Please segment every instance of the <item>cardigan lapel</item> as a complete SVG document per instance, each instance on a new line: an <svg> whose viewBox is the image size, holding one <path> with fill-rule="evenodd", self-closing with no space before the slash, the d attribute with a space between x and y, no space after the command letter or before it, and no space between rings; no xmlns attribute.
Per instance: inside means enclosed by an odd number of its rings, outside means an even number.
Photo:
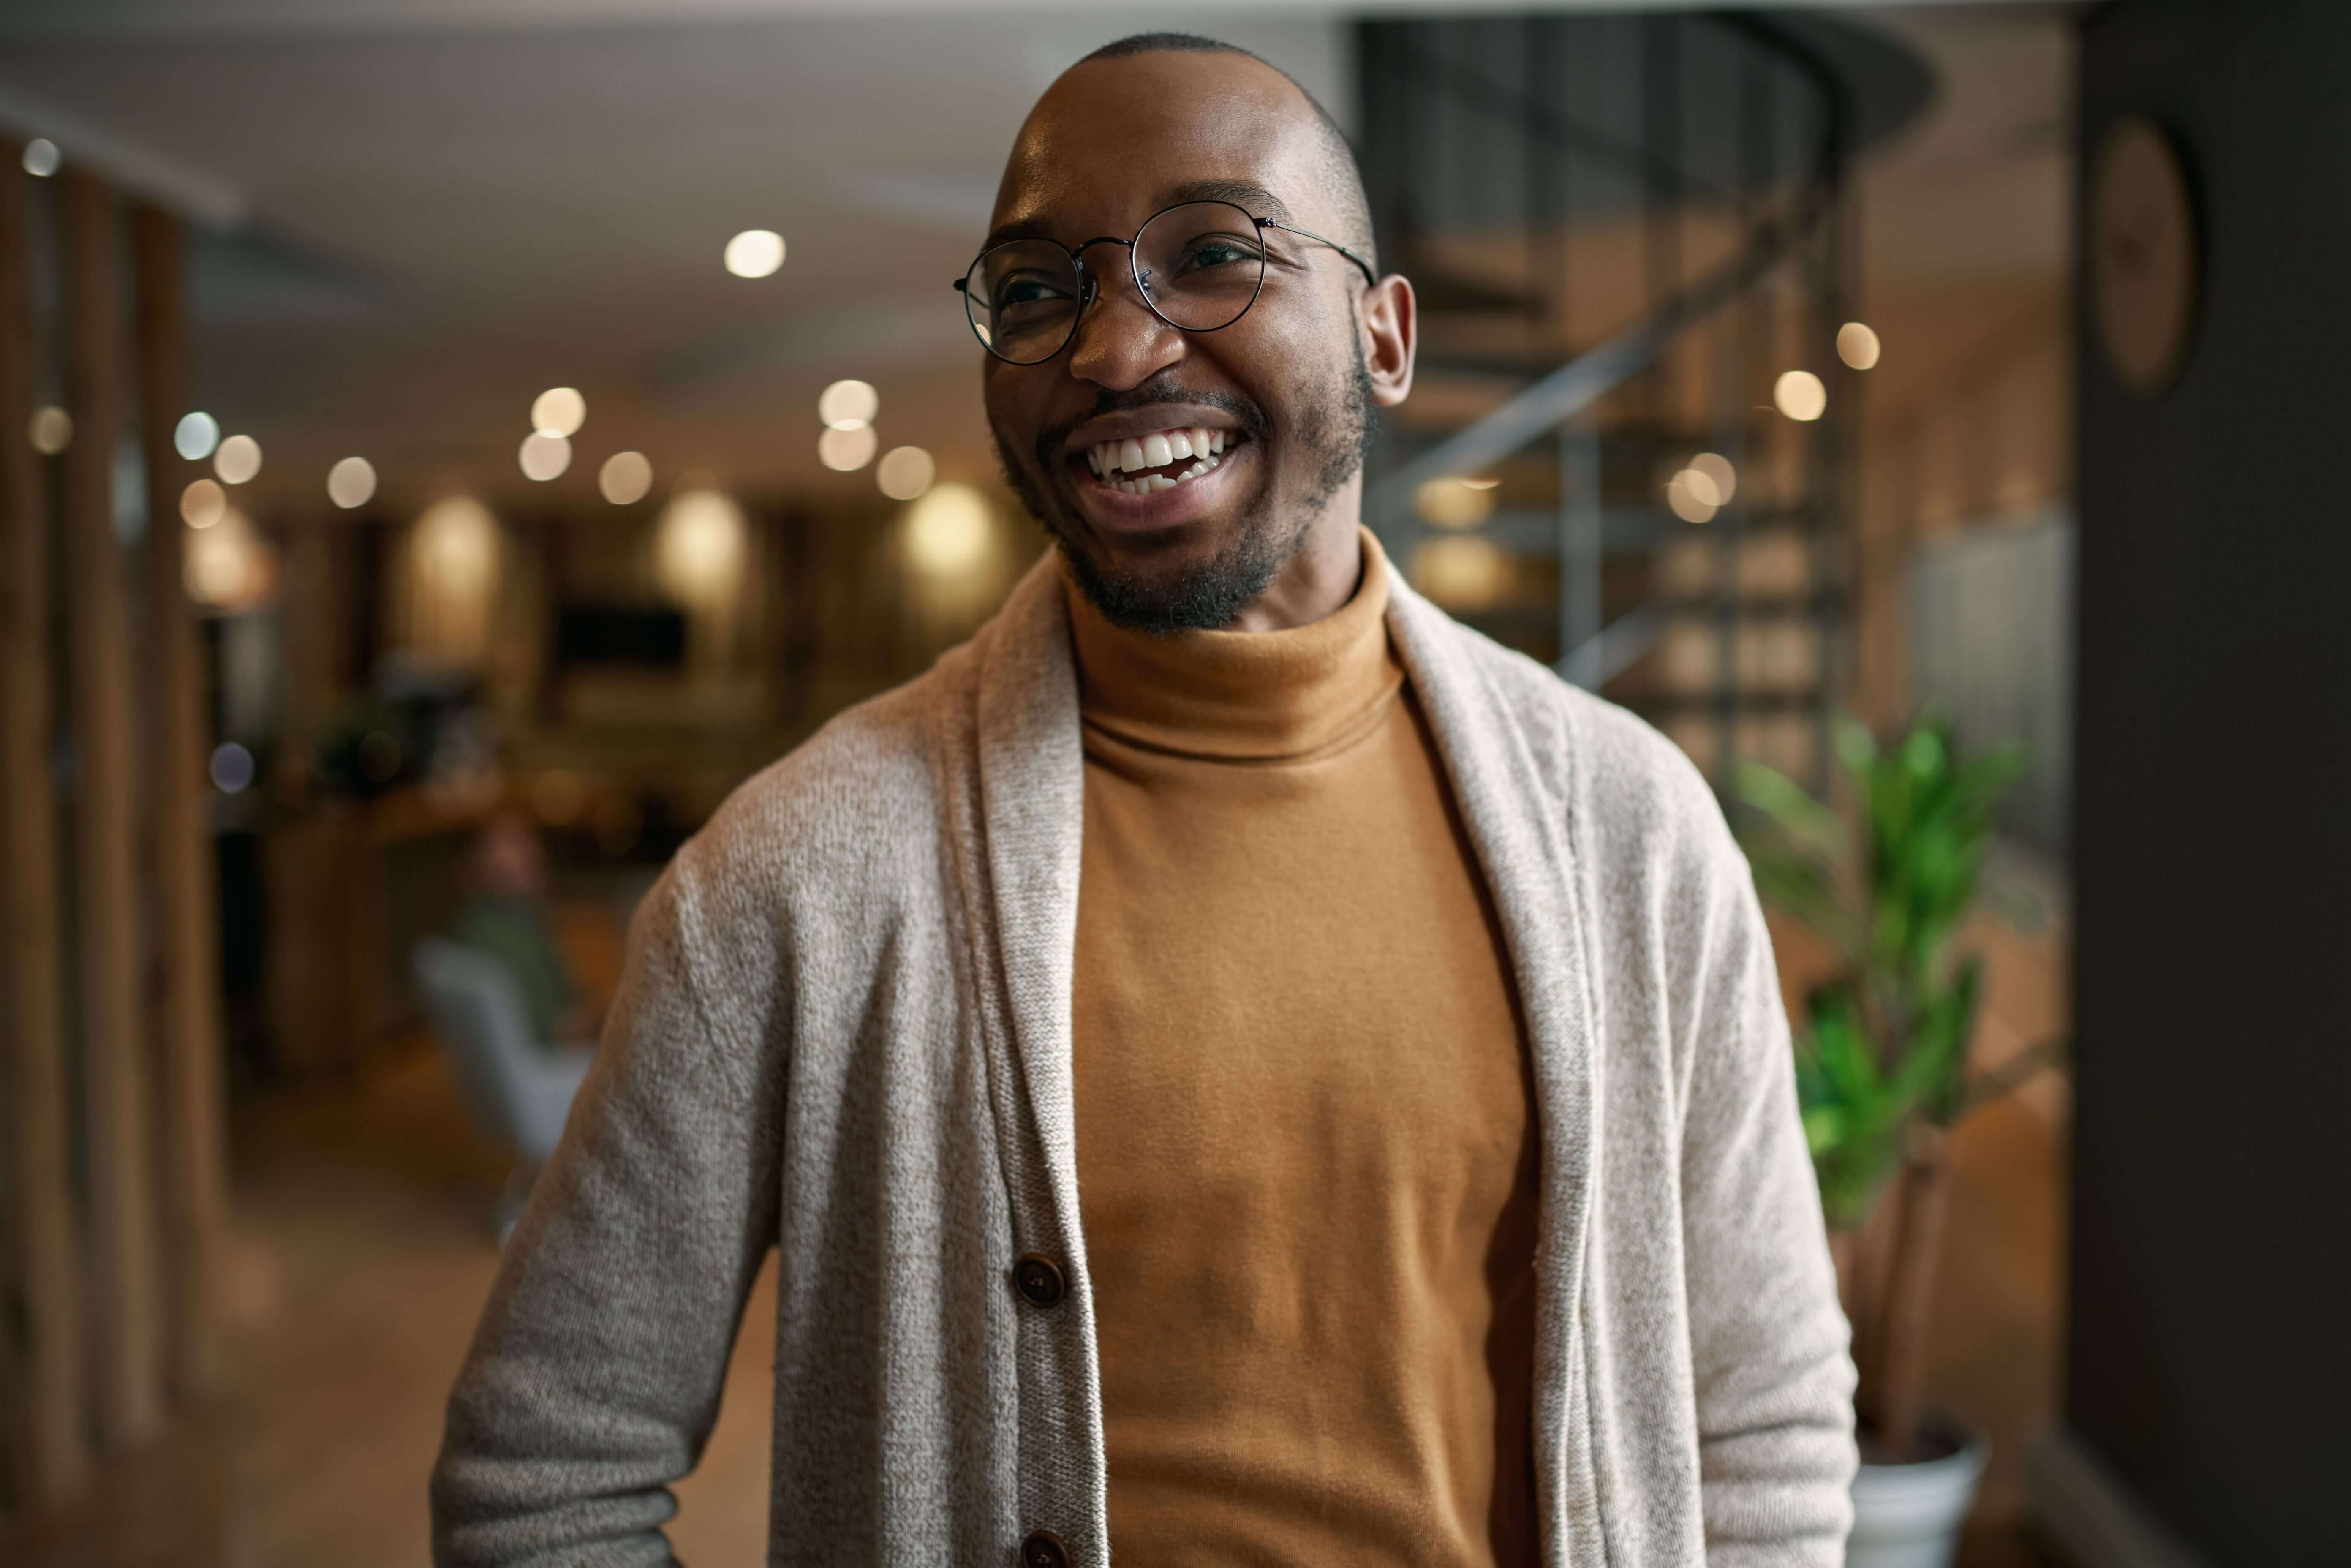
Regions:
<svg viewBox="0 0 2351 1568"><path fill-rule="evenodd" d="M1071 1057L1071 992L1082 831L1083 768L1077 685L1057 550L1050 549L1022 579L978 642L975 715L982 886L975 931L985 984L981 1020L1017 1249L1058 1258L1071 1288L1052 1316L1018 1312L1020 1401L1020 1508L1024 1526L1055 1529L1086 1563L1107 1560L1107 1495L1092 1301L1078 1196Z"/></svg>
<svg viewBox="0 0 2351 1568"><path fill-rule="evenodd" d="M1569 779L1579 760L1570 744L1563 705L1546 705L1560 716L1550 733L1532 733L1512 717L1531 706L1510 702L1466 644L1470 633L1415 592L1397 574L1392 581L1389 624L1401 661L1423 707L1498 912L1524 1011L1536 1095L1541 1163L1535 1407L1538 1502L1552 1545L1547 1562L1578 1562L1595 1551L1582 1420L1582 1285L1595 1154L1593 1120L1595 1039L1593 978Z"/></svg>
<svg viewBox="0 0 2351 1568"><path fill-rule="evenodd" d="M1071 1004L1082 829L1082 756L1075 668L1060 583L1058 552L1050 549L1016 585L987 639L978 672L977 738L986 867L992 894L993 933L1013 1052L1046 1166L1044 1176L1064 1235L1054 1239L1078 1262L1075 1152L1071 1071Z"/></svg>

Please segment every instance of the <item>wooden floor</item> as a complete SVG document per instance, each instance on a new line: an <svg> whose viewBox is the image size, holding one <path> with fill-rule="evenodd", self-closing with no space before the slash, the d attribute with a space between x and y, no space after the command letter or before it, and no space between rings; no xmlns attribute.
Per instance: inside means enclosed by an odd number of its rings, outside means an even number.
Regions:
<svg viewBox="0 0 2351 1568"><path fill-rule="evenodd" d="M470 1129L438 1051L423 1038L388 1054L357 1083L246 1106L235 1126L239 1247L233 1288L237 1391L151 1448L109 1460L85 1505L0 1534L0 1561L18 1568L414 1568L428 1562L425 1488L446 1394L496 1265L488 1217L505 1166ZM2037 1562L2022 1535L2024 1448L2053 1412L2062 1254L2063 1100L1996 1103L1962 1129L1935 1358L1938 1397L1994 1439L1994 1456L1960 1568L2006 1568ZM720 1422L700 1471L680 1489L681 1513L671 1533L688 1563L750 1563L764 1556L773 1281L763 1276L734 1360ZM2019 976L2007 994L2027 992L2040 953L1994 954ZM1986 1024L2022 1034L2037 1026L2011 1019Z"/></svg>

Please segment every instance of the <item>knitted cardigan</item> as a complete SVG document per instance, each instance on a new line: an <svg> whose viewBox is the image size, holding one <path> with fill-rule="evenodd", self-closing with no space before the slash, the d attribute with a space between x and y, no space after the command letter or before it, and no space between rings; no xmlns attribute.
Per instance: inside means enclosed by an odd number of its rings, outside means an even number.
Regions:
<svg viewBox="0 0 2351 1568"><path fill-rule="evenodd" d="M624 980L595 1064L517 1231L453 1395L431 1499L441 1564L658 1564L671 1561L662 1527L712 1427L746 1295L769 1248L778 1249L769 1563L1012 1564L1029 1531L1052 1531L1083 1568L1109 1562L1103 1442L1074 1146L1069 1023L1083 787L1077 689L1057 552L1048 551L994 619L917 680L848 711L740 789L679 853L633 919ZM1397 580L1387 617L1497 906L1524 1011L1541 1143L1534 1455L1546 1565L1838 1564L1850 1519L1854 1369L1795 1100L1789 1033L1766 928L1745 862L1700 772L1646 722L1457 623ZM1039 1307L1014 1289L1013 1260L1032 1252L1060 1263L1066 1296Z"/></svg>

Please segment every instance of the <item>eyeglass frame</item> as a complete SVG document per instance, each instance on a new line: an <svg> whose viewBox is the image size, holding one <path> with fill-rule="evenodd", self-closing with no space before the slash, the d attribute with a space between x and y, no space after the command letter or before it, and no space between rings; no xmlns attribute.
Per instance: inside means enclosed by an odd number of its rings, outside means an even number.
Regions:
<svg viewBox="0 0 2351 1568"><path fill-rule="evenodd" d="M1261 254L1259 279L1249 302L1230 319L1214 328L1191 328L1174 322L1155 303L1136 267L1137 246L1143 233L1158 218L1185 205L1225 204L1249 219L1261 237L1265 229L1275 229L1329 246L1354 265L1364 276L1367 287L1375 287L1379 279L1371 265L1347 246L1279 219L1256 215L1236 202L1216 197L1195 197L1164 205L1139 225L1134 237L1123 240L1113 235L1095 236L1072 248L1047 236L1032 235L1003 240L984 248L950 287L965 298L967 321L986 350L1002 362L1018 366L1043 364L1056 357L1073 341L1085 313L1100 296L1100 277L1088 269L1082 252L1101 244L1122 245L1128 250L1129 272L1139 297L1155 319L1176 330L1190 333L1221 331L1243 319L1263 292L1266 256ZM1079 302L1063 341L1041 359L1023 361L1006 357L984 336L972 314L968 280L986 256L1007 246L1041 242L1063 250L1070 256L1081 287Z"/></svg>

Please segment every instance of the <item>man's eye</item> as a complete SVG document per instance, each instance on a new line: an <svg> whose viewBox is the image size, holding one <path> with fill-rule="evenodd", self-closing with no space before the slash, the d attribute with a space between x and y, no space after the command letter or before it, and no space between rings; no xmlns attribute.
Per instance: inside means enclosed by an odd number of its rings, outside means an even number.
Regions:
<svg viewBox="0 0 2351 1568"><path fill-rule="evenodd" d="M997 295L997 306L998 309L1030 304L1036 304L1061 298L1063 291L1046 282L1036 279L1015 279L1008 282L999 288Z"/></svg>
<svg viewBox="0 0 2351 1568"><path fill-rule="evenodd" d="M1254 253L1235 242L1204 242L1194 247L1186 261L1186 270L1196 271L1248 262L1254 259Z"/></svg>

